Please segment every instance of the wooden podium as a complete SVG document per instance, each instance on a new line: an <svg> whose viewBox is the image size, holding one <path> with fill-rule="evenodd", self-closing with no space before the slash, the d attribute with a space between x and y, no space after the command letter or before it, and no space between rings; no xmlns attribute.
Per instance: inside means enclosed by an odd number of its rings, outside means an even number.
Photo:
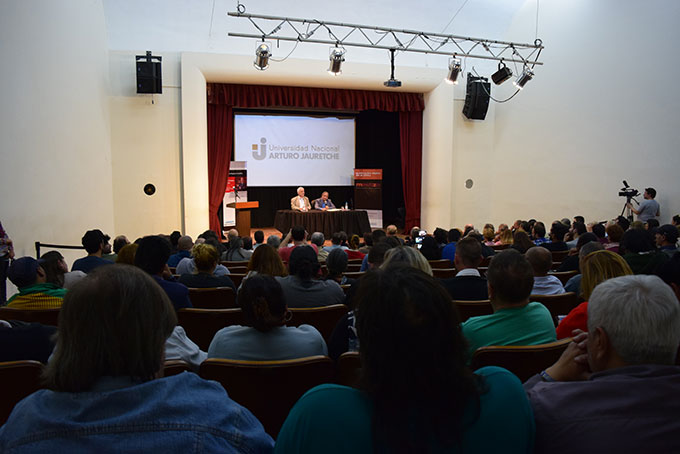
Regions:
<svg viewBox="0 0 680 454"><path fill-rule="evenodd" d="M251 210L259 207L259 201L250 201L248 202L236 202L228 203L226 207L234 208L236 212L236 228L242 238L250 236L251 222Z"/></svg>

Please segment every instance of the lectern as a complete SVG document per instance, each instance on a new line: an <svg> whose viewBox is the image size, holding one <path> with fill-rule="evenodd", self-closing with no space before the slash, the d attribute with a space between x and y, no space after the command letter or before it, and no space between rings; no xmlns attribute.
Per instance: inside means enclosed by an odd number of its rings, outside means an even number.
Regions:
<svg viewBox="0 0 680 454"><path fill-rule="evenodd" d="M249 201L247 202L236 202L228 203L226 207L234 208L236 213L236 228L239 233L239 236L244 237L250 236L251 222L251 210L259 207L259 201Z"/></svg>

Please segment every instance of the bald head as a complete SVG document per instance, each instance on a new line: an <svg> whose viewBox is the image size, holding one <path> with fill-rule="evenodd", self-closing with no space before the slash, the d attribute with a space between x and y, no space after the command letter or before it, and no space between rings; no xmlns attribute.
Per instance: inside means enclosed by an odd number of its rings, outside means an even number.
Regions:
<svg viewBox="0 0 680 454"><path fill-rule="evenodd" d="M190 251L194 245L191 237L189 236L183 236L179 238L178 243L178 250Z"/></svg>
<svg viewBox="0 0 680 454"><path fill-rule="evenodd" d="M552 267L552 252L543 247L533 247L528 249L525 255L526 259L530 264L534 272L534 276L545 276Z"/></svg>

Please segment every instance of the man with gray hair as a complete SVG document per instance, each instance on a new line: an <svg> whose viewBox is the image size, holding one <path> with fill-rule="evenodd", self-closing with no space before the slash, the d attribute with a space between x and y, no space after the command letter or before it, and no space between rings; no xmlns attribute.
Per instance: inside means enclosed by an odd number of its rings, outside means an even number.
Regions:
<svg viewBox="0 0 680 454"><path fill-rule="evenodd" d="M310 243L316 245L318 250L318 261L324 261L327 259L329 252L322 249L325 242L325 235L321 232L313 232L310 238Z"/></svg>
<svg viewBox="0 0 680 454"><path fill-rule="evenodd" d="M297 195L291 199L291 210L307 212L311 209L310 201L305 195L305 191L303 187L297 187Z"/></svg>
<svg viewBox="0 0 680 454"><path fill-rule="evenodd" d="M591 295L588 305L588 334L575 330L574 340L555 364L527 381L524 386L533 407L536 424L536 452L548 452L552 454L582 452L680 452L680 400L676 399L680 391L680 367L675 365L680 339L680 306L672 290L657 276L631 275L610 279L598 285Z"/></svg>

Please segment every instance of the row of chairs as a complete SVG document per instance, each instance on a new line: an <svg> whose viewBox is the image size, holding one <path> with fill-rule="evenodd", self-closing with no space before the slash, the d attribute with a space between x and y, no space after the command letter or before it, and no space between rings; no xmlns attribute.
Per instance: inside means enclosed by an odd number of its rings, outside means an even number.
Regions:
<svg viewBox="0 0 680 454"><path fill-rule="evenodd" d="M251 411L262 423L265 429L272 437L276 437L291 408L306 391L319 384L334 383L357 387L361 373L361 361L358 352L347 352L340 356L337 364L324 355L281 361L243 361L210 358L201 364L198 374L203 378L220 382L231 398ZM523 381L554 363L572 339L565 339L551 344L523 347L483 347L476 352L472 360L472 369L492 365L504 367L514 373ZM0 402L0 424L4 423L15 404L23 398L41 388L40 377L43 365L35 361L14 361L0 364L0 380L5 390L4 397ZM165 377L192 370L186 362L174 360L166 362L164 370Z"/></svg>

